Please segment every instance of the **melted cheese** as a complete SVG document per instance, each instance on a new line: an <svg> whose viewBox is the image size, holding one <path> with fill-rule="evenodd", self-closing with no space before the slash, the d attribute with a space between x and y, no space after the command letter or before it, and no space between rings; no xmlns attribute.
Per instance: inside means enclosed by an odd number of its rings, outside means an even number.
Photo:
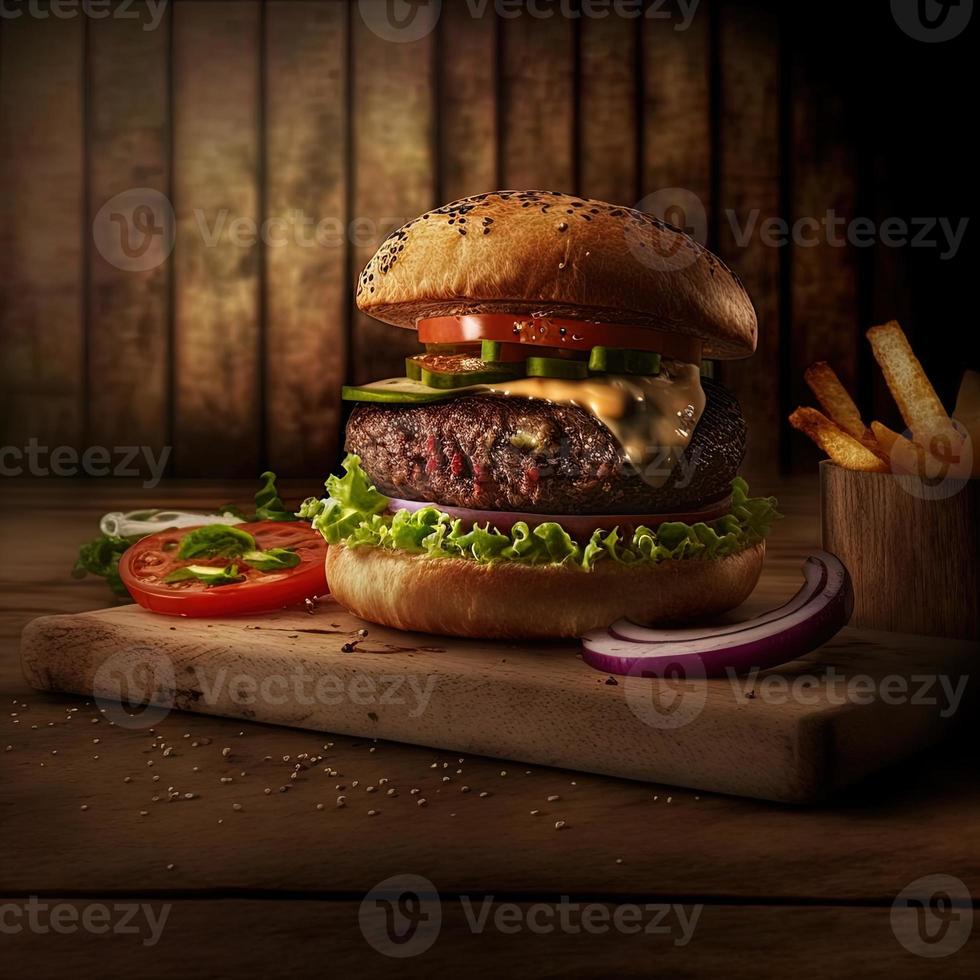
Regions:
<svg viewBox="0 0 980 980"><path fill-rule="evenodd" d="M664 360L658 376L609 375L581 380L526 378L489 387L494 391L511 396L543 399L551 402L575 404L589 411L609 429L621 444L626 459L650 486L659 487L664 484L688 445L706 404L698 366L678 361Z"/></svg>

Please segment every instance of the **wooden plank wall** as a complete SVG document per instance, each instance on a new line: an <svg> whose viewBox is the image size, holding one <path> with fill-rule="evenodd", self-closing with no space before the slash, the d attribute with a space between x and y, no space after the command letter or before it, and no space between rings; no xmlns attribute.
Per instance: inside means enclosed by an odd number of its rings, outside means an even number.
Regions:
<svg viewBox="0 0 980 980"><path fill-rule="evenodd" d="M343 417L338 385L396 373L414 338L357 314L351 305L353 277L389 230L431 205L498 186L558 188L630 205L671 190L670 217L695 227L742 276L757 305L762 338L755 359L721 366L720 375L739 395L750 424L749 470L809 467L813 453L784 425L786 411L803 398L802 370L812 359L828 358L869 407L889 412L859 336L870 315L888 315L890 253L872 263L880 274L867 285L868 261L853 248L773 248L760 241L759 223L778 216L855 214L888 163L864 155L849 77L810 36L814 24L787 16L788 5L751 0L700 0L688 25L679 3L650 5L644 18L496 17L491 4L446 3L433 30L412 41L391 41L376 30L384 0L175 0L151 31L152 5L140 0L135 19L26 17L0 22L0 233L5 259L0 295L2 444L174 446L171 474L251 476L265 465L292 476L326 472L338 458ZM146 233L152 237L147 258L129 253ZM754 216L756 225L746 245L737 234Z"/></svg>

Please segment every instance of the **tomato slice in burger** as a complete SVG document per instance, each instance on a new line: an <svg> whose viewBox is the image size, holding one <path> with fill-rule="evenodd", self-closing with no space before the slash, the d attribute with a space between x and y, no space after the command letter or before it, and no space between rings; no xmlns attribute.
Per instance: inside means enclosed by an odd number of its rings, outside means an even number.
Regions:
<svg viewBox="0 0 980 980"><path fill-rule="evenodd" d="M197 528L175 528L145 537L126 550L120 559L119 570L122 581L136 602L153 612L190 617L221 617L266 612L300 604L306 599L329 592L325 572L326 543L321 535L304 522L261 521L233 526L253 537L256 548L236 554L219 554L190 558L179 558L181 542ZM290 566L261 571L280 562L259 555L281 556L284 551ZM215 573L220 585L207 580L212 569ZM234 575L219 574L233 565Z"/></svg>

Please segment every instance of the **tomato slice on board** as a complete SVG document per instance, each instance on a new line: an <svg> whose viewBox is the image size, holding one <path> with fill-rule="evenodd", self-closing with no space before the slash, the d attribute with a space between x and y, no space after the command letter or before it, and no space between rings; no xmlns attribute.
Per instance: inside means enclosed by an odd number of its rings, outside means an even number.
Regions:
<svg viewBox="0 0 980 980"><path fill-rule="evenodd" d="M174 528L145 537L126 550L120 559L119 570L122 581L137 603L153 612L190 617L221 617L273 611L302 603L305 599L328 593L325 566L327 545L322 536L304 522L263 521L235 525L253 536L259 549L288 548L300 555L300 563L282 571L264 572L252 568L241 558L179 559L177 552L181 539L194 528ZM211 586L196 578L167 584L163 579L176 569L190 565L225 566L235 562L244 580L232 584Z"/></svg>

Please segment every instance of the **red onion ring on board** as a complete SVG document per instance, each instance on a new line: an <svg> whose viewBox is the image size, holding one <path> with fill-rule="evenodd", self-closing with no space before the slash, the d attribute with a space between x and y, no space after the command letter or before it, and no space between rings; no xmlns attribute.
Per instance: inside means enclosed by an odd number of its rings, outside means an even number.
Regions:
<svg viewBox="0 0 980 980"><path fill-rule="evenodd" d="M676 631L685 636L676 640L663 639L671 630L648 630L651 640L623 639L608 629L591 631L582 638L583 660L594 668L606 673L636 676L662 676L666 665L691 677L717 676L726 673L770 668L795 659L825 643L848 623L853 609L853 590L847 570L837 557L826 552L816 552L806 561L822 567L818 590L813 587L812 571L801 591L807 598L797 603L799 594L778 610L741 624L734 631L731 626L705 628L691 638L691 630ZM630 634L639 638L642 628L631 625ZM617 623L617 629L628 628Z"/></svg>

